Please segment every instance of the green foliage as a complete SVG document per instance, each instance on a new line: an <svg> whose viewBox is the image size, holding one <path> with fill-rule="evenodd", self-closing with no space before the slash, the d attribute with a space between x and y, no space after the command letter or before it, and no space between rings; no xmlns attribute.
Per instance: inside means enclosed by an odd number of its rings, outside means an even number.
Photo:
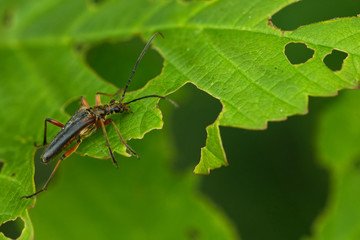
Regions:
<svg viewBox="0 0 360 240"><path fill-rule="evenodd" d="M360 209L358 205L358 200L360 196L360 191L358 187L360 180L359 168L360 152L359 144L360 142L360 110L358 107L360 100L360 96L358 91L348 91L343 93L338 97L338 101L329 106L320 118L319 125L319 134L317 142L321 163L331 171L331 186L332 190L327 210L317 223L316 233L314 239L358 239L360 236Z"/></svg>
<svg viewBox="0 0 360 240"><path fill-rule="evenodd" d="M142 33L146 39L157 31L161 31L167 39L156 39L153 44L165 59L161 74L147 83L143 88L127 95L128 100L150 94L168 95L190 82L220 101L223 108L215 122L207 128L208 138L195 172L205 174L211 170L227 164L220 134L220 125L250 129L264 129L269 121L285 120L290 115L307 113L308 96L333 96L342 88L354 88L358 86L360 58L358 18L339 19L305 26L292 32L282 32L270 25L267 18L292 1L283 0L249 1L222 0L206 2L196 1L186 3L179 1L87 1L83 0L14 1L0 2L0 13L3 19L0 29L0 71L1 80L0 96L1 138L0 157L4 163L0 176L0 223L21 216L25 222L23 237L32 235L32 229L26 209L35 204L35 199L20 200L21 196L35 192L33 180L34 171L33 158L36 151L32 143L41 141L44 118L51 117L65 123L69 116L65 112L66 105L84 95L92 106L94 96L97 91L112 93L116 91L115 87L101 80L84 61L85 50L92 44L107 39L119 39ZM156 221L151 226L151 215L162 213L167 218L172 204L180 204L175 215L182 214L182 219L193 209L197 209L192 224L205 235L233 238L237 235L228 224L216 211L194 192L194 178L183 176L180 180L167 175L164 167L156 178L122 186L123 193L140 186L157 187L154 199L148 199L152 211L146 212L150 206L141 201L136 204L147 216L140 226L148 226L146 233L155 237L160 230ZM349 201L351 194L357 193L353 186L358 182L356 169L348 167L358 155L357 146L353 141L337 152L327 136L333 134L334 124L329 119L320 136L325 138L319 145L327 166L334 168L334 198L333 209L342 208L342 196ZM163 127L162 114L156 106L157 100L149 99L131 105L132 114L114 117L125 139L139 139L152 129ZM286 45L291 42L303 42L316 53L304 64L292 65L283 52ZM100 131L79 147L79 153L100 158L108 156ZM334 49L348 53L341 70L333 72L322 61ZM128 202L117 203L114 198L102 191L97 197L94 192L89 198L108 196L110 204L103 203L108 217L114 220L119 217L111 213L117 204L121 204L120 212L125 212L136 206ZM327 236L328 227L345 217L329 211L327 220L322 220L318 232L319 236ZM73 207L73 211L82 207L83 202L88 200L80 190L84 183L73 184L68 176L66 186L74 186L73 193L77 200ZM109 138L114 150L123 155L128 155L113 129L109 129ZM350 115L352 121L349 125L349 139L358 140L356 118ZM74 163L79 175L84 176L99 167L86 169ZM121 224L125 230L138 222L135 214L128 224L125 218ZM157 172L156 163L148 162L148 169L142 175ZM88 184L98 193L96 179L87 178ZM166 232L163 236L172 236L188 226ZM346 224L350 228L357 226L359 213L353 212L354 225ZM128 174L135 177L139 173L140 163ZM167 206L155 205L162 199L167 198ZM350 229L348 237L356 237L360 234ZM59 129L49 128L49 138ZM122 178L117 175L116 182L126 179L125 171ZM58 196L47 194L49 199L59 200ZM45 216L46 206L37 214ZM99 236L107 232L105 228L98 231ZM104 169L97 177L108 174ZM71 198L64 199L65 203L73 202ZM58 220L63 222L59 209ZM167 160L172 156L158 156ZM71 229L65 222L63 228ZM162 149L170 148L164 143ZM151 198L152 191L145 195ZM127 196L120 193L117 198ZM84 218L78 218L78 222L83 222ZM54 222L53 226L59 226L59 222ZM212 228L213 232L203 230ZM128 235L135 238L142 236Z"/></svg>
<svg viewBox="0 0 360 240"><path fill-rule="evenodd" d="M111 239L118 235L125 239L190 239L194 236L206 239L237 239L237 235L232 226L221 212L213 206L201 195L196 192L200 179L189 172L184 175L175 175L168 169L168 159L173 157L173 151L168 138L159 131L153 131L145 136L141 141L131 141L131 146L141 154L141 160L116 157L119 162L120 168L115 170L110 161L101 161L84 157L77 159L72 158L62 164L61 180L58 184L52 185L45 195L40 195L35 209L30 211L35 228L35 236L39 239L47 239L50 233L57 233L51 239Z"/></svg>

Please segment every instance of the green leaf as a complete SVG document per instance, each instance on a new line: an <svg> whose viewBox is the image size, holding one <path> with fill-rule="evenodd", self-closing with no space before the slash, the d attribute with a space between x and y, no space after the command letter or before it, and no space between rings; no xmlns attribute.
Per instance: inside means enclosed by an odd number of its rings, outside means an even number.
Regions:
<svg viewBox="0 0 360 240"><path fill-rule="evenodd" d="M140 141L131 141L132 145L141 155L141 160L117 157L120 168L115 170L110 161L101 161L84 157L74 156L64 162L57 178L57 184L52 185L46 193L38 196L38 202L35 208L30 210L31 217L35 228L36 239L48 239L50 235L54 239L110 239L120 237L124 239L194 239L198 238L209 239L239 239L233 226L220 210L215 207L206 197L197 192L200 182L200 177L189 172L175 175L169 166L169 160L173 158L174 152L169 136L159 131L153 131Z"/></svg>
<svg viewBox="0 0 360 240"><path fill-rule="evenodd" d="M48 116L64 122L69 118L64 111L66 104L84 95L93 104L92 97L99 91L111 93L117 91L114 87L100 80L84 62L83 52L75 48L111 38L128 37L140 32L148 38L156 31L161 31L167 39L156 39L153 43L165 59L162 74L149 82L144 88L127 95L128 100L149 94L167 95L177 90L187 82L191 82L221 101L223 109L218 118L208 130L209 138L203 153L217 153L215 158L212 154L203 154L199 164L198 174L226 164L218 126L229 126L253 129L265 129L268 121L284 120L290 115L307 113L308 96L334 96L340 89L357 87L359 76L359 18L339 19L310 25L291 32L283 33L270 25L267 18L291 2L286 0L240 1L223 0L207 2L154 1L107 1L97 4L83 0L69 0L63 1L51 0L34 2L9 0L0 2L0 13L5 16L0 28L0 61L1 89L0 116L3 120L0 129L3 137L0 148L0 158L6 161L0 176L0 189L9 194L1 198L0 217L1 222L25 213L26 209L34 204L34 199L20 200L20 196L34 192L32 156L35 150L32 144L42 140L43 121ZM125 139L142 138L146 132L162 126L162 118L153 98L131 106L133 113L115 118ZM302 65L291 65L284 53L285 45L291 42L303 42L316 52L312 58ZM89 139L89 143L81 145L80 153L106 158L107 150L98 132ZM323 63L323 58L336 48L348 54L341 71L333 72ZM115 151L126 155L124 147L120 144L115 130L109 130L109 138ZM52 128L49 132L49 137L54 136L57 129Z"/></svg>
<svg viewBox="0 0 360 240"><path fill-rule="evenodd" d="M183 75L184 80L193 82L199 88L219 99L223 105L223 109L217 121L218 126L229 126L253 129L265 129L268 121L276 121L285 119L290 115L307 113L308 96L326 96L335 95L337 91L343 88L354 88L358 86L359 72L359 53L356 45L359 20L358 18L342 19L315 24L301 28L293 32L283 33L268 26L267 17L278 9L283 2L263 1L250 6L246 1L237 2L233 1L219 1L209 4L188 20L189 28L181 28L161 30L167 37L167 41L158 41L156 44L165 57L167 64L177 71L179 75ZM314 57L304 64L300 65L291 65L283 53L286 44L292 42L304 42L315 51ZM341 72L332 72L323 62L323 58L331 52L334 47L350 54L344 63ZM208 165L208 167L194 169L198 173L208 173L208 169L212 169L223 165L223 158L212 162L211 166L205 162L209 160L202 157L199 165ZM231 9L224 18L221 9ZM162 81L157 78L148 84L157 84ZM238 13L243 11L247 13L239 17ZM219 142L217 152L221 151ZM338 33L334 39L334 32Z"/></svg>
<svg viewBox="0 0 360 240"><path fill-rule="evenodd" d="M360 111L359 107L360 98L359 91L348 91L340 94L337 101L328 107L322 116L319 122L319 129L317 143L319 156L323 164L332 172L331 195L326 210L318 220L315 226L315 230L314 239L325 239L329 240L342 239L358 239L360 236L360 210L358 200L360 197L360 189L359 191L360 177L359 163L360 157Z"/></svg>
<svg viewBox="0 0 360 240"><path fill-rule="evenodd" d="M6 239L14 239L14 237L16 237L16 239L22 240L33 239L34 234L33 231L33 226L29 215L27 211L24 211L24 213L20 215L21 220L18 221L25 223L22 229L18 229L12 228L13 229L8 228L9 231L12 230L11 234L15 234L17 229L19 232L19 237L14 236L8 236L10 238L7 238L8 233L6 235L2 232L0 232L0 238L1 240ZM15 222L17 222L18 219L17 218ZM2 224L7 224L6 222ZM20 228L19 226L16 227Z"/></svg>
<svg viewBox="0 0 360 240"><path fill-rule="evenodd" d="M213 124L215 125L211 125L207 127L207 131L208 139L207 137L206 147L202 148L201 151L201 159L205 159L199 163L195 168L194 172L201 173L206 173L206 171L209 175L211 169L215 167L227 166L228 165L223 147L218 145L221 144L221 140L219 128L218 123Z"/></svg>
<svg viewBox="0 0 360 240"><path fill-rule="evenodd" d="M341 174L354 164L354 160L359 156L360 152L359 146L360 138L360 111L358 107L360 100L359 91L346 91L341 93L337 102L332 104L323 114L319 122L319 136L317 141L320 155L323 164L333 169Z"/></svg>

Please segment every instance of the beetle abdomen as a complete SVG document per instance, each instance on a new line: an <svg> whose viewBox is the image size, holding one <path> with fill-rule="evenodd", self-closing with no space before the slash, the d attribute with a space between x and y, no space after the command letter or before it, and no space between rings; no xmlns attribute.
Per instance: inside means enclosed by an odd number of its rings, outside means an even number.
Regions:
<svg viewBox="0 0 360 240"><path fill-rule="evenodd" d="M84 129L90 125L95 123L94 117L82 106L70 119L45 148L44 152L42 153L41 157L43 164L48 162L55 157L65 148L73 141L79 137L79 133Z"/></svg>

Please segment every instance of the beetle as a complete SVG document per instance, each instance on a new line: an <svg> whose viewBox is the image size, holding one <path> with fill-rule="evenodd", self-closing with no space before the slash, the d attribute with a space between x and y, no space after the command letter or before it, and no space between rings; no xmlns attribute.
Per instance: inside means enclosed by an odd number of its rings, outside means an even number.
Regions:
<svg viewBox="0 0 360 240"><path fill-rule="evenodd" d="M150 39L139 56L126 85L123 91L120 89L114 94L109 94L100 92L96 93L95 98L96 105L91 107L89 105L84 97L81 97L81 106L73 116L68 121L65 125L55 119L47 118L45 120L43 144L37 147L45 147L40 159L43 163L47 163L53 159L72 143L76 141L75 146L65 152L60 158L48 179L42 189L30 195L21 197L24 198L31 198L46 190L61 162L75 152L83 139L89 136L97 130L102 129L110 155L115 166L118 168L118 164L111 149L105 126L109 124L113 125L122 143L131 154L139 158L139 156L124 140L119 130L113 120L107 117L113 114L124 113L129 113L130 109L128 105L133 102L147 98L158 98L166 100L177 106L179 106L173 100L159 95L148 95L123 103L124 98L132 78L140 61L148 48L152 40L158 35L164 37L160 32L156 32ZM47 145L46 131L47 133L47 122L62 128L53 139ZM113 98L118 96L122 93L120 100L112 100L107 104L101 104L100 95L104 95Z"/></svg>

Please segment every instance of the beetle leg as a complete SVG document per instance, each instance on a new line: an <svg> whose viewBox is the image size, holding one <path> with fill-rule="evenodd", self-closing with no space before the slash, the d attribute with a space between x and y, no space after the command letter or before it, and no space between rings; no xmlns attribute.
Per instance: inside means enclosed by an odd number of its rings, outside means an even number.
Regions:
<svg viewBox="0 0 360 240"><path fill-rule="evenodd" d="M120 95L120 94L123 90L124 89L120 89L114 94L110 94L99 92L96 93L96 105L101 105L100 95L103 95L113 98L119 95Z"/></svg>
<svg viewBox="0 0 360 240"><path fill-rule="evenodd" d="M99 92L98 91L96 95L103 95L107 96L111 98L113 98L119 95L123 92L123 89L119 89L115 94L110 94Z"/></svg>
<svg viewBox="0 0 360 240"><path fill-rule="evenodd" d="M110 118L108 119L106 119L104 123L106 125L110 123L112 123L115 128L122 143L126 148L127 149L131 152L131 154L135 156L139 159L139 155L125 142L121 135L119 130L114 121Z"/></svg>
<svg viewBox="0 0 360 240"><path fill-rule="evenodd" d="M76 151L76 150L81 142L81 139L79 139L74 147L65 152L61 157L57 163L50 176L46 182L43 188L35 193L28 196L22 196L21 199L24 198L28 198L26 199L33 197L42 192L47 190L47 187L50 182L52 179L61 162L66 158Z"/></svg>
<svg viewBox="0 0 360 240"><path fill-rule="evenodd" d="M111 123L112 119L106 119L104 122L105 127L106 126Z"/></svg>
<svg viewBox="0 0 360 240"><path fill-rule="evenodd" d="M110 146L107 134L105 127L104 122L101 118L99 121L103 131L107 146L110 153L110 155L114 164L116 168L118 168L118 164L114 156Z"/></svg>
<svg viewBox="0 0 360 240"><path fill-rule="evenodd" d="M97 93L95 97L96 106L97 105L101 105L100 93Z"/></svg>
<svg viewBox="0 0 360 240"><path fill-rule="evenodd" d="M47 134L47 122L51 123L52 124L61 128L65 125L60 122L54 119L48 118L46 118L44 122L44 135L43 144L41 145L37 145L35 142L34 145L36 147L42 147L46 145L47 145L46 132Z"/></svg>
<svg viewBox="0 0 360 240"><path fill-rule="evenodd" d="M81 96L81 102L82 106L83 106L87 108L89 108L89 105L85 98L86 97Z"/></svg>

